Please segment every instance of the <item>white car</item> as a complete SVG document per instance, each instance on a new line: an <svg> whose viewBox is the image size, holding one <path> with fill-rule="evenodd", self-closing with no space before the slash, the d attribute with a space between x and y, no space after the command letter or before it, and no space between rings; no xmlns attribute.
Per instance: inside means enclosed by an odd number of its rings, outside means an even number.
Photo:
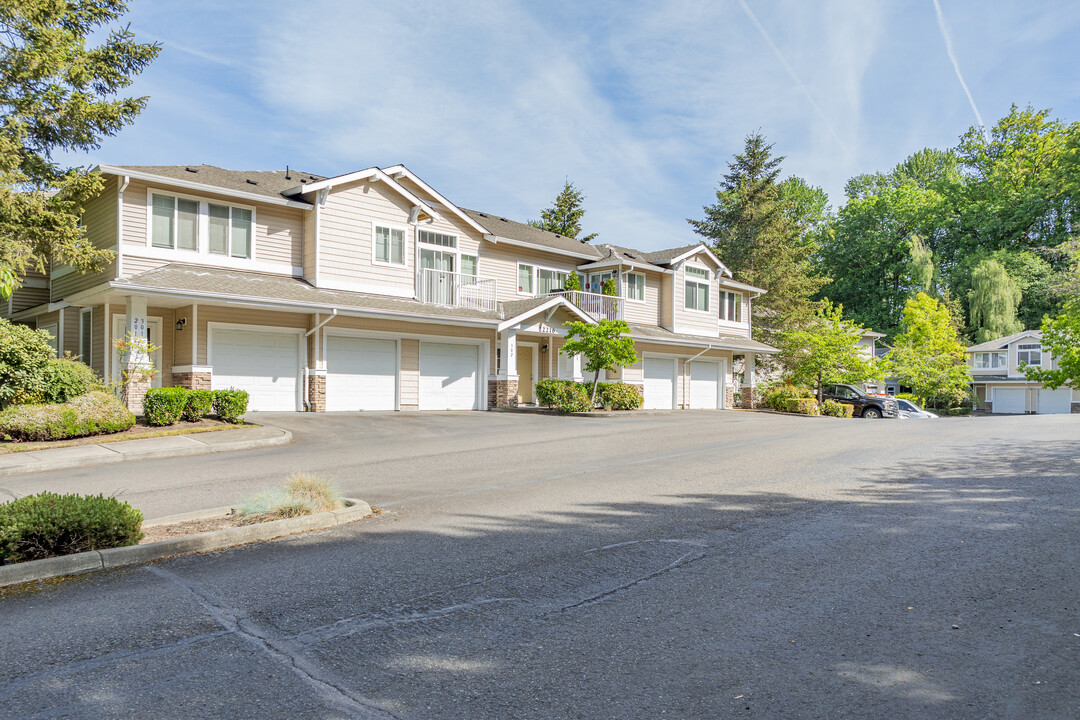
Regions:
<svg viewBox="0 0 1080 720"><path fill-rule="evenodd" d="M938 415L924 410L908 400L897 398L896 402L898 403L900 414L902 418L915 419L935 419L940 417Z"/></svg>

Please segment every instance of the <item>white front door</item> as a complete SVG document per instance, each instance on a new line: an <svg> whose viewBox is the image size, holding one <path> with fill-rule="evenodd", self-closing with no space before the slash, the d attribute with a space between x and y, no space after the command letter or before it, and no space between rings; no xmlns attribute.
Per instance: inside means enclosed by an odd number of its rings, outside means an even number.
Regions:
<svg viewBox="0 0 1080 720"><path fill-rule="evenodd" d="M993 414L1023 414L1026 410L1026 396L1027 390L1024 388L1003 388L999 387L993 389L992 410Z"/></svg>
<svg viewBox="0 0 1080 720"><path fill-rule="evenodd" d="M671 358L647 357L643 359L644 409L674 409L674 395L676 372L675 360Z"/></svg>
<svg viewBox="0 0 1080 720"><path fill-rule="evenodd" d="M151 361L156 371L150 386L157 388L162 387L163 368L162 363L162 317L147 318L147 328L148 342L159 347L151 356ZM114 322L111 338L113 342L126 338L126 315L114 316ZM111 373L113 383L119 383L121 378L121 356L114 343L112 352Z"/></svg>
<svg viewBox="0 0 1080 720"><path fill-rule="evenodd" d="M693 409L716 409L721 406L720 393L720 363L712 361L703 361L697 360L689 363L690 387L689 407Z"/></svg>
<svg viewBox="0 0 1080 720"><path fill-rule="evenodd" d="M477 382L479 375L479 346L470 344L420 342L419 410L479 410L477 396Z"/></svg>
<svg viewBox="0 0 1080 720"><path fill-rule="evenodd" d="M1038 389L1038 414L1071 414L1072 388L1064 387L1056 390L1052 390L1044 388Z"/></svg>
<svg viewBox="0 0 1080 720"><path fill-rule="evenodd" d="M327 340L326 411L395 410L397 406L398 345L396 340L335 336L329 336Z"/></svg>
<svg viewBox="0 0 1080 720"><path fill-rule="evenodd" d="M254 411L297 411L299 407L301 360L301 333L227 328L210 328L208 349L209 363L212 367L212 389L238 388L249 392L248 409Z"/></svg>

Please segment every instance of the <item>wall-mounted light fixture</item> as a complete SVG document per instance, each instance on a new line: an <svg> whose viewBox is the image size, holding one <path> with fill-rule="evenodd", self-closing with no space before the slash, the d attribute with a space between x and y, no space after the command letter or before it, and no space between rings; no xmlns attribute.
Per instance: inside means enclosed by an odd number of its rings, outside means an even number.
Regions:
<svg viewBox="0 0 1080 720"><path fill-rule="evenodd" d="M545 354L548 350L549 345L546 343L541 346L541 352Z"/></svg>
<svg viewBox="0 0 1080 720"><path fill-rule="evenodd" d="M185 317L176 321L175 327L177 331L182 331L187 322L187 318Z"/></svg>

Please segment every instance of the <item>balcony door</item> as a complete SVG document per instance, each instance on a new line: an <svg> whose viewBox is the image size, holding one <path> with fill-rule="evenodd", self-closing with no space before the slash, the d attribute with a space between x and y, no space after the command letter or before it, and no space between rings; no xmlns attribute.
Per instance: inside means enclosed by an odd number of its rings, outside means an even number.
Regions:
<svg viewBox="0 0 1080 720"><path fill-rule="evenodd" d="M420 264L422 276L422 280L426 285L426 297L431 301L439 304L454 305L454 279L451 274L455 272L455 253L425 248L420 249ZM438 271L430 273L424 271L428 269Z"/></svg>

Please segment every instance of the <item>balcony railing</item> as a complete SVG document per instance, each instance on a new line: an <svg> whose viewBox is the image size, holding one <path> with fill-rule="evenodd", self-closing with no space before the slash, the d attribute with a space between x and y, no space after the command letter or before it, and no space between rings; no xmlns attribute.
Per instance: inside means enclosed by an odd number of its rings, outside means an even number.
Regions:
<svg viewBox="0 0 1080 720"><path fill-rule="evenodd" d="M497 280L495 279L426 268L417 272L417 297L422 302L448 306L490 311L497 311Z"/></svg>
<svg viewBox="0 0 1080 720"><path fill-rule="evenodd" d="M578 291L556 290L549 294L560 295L577 307L590 315L595 319L623 320L624 298Z"/></svg>

